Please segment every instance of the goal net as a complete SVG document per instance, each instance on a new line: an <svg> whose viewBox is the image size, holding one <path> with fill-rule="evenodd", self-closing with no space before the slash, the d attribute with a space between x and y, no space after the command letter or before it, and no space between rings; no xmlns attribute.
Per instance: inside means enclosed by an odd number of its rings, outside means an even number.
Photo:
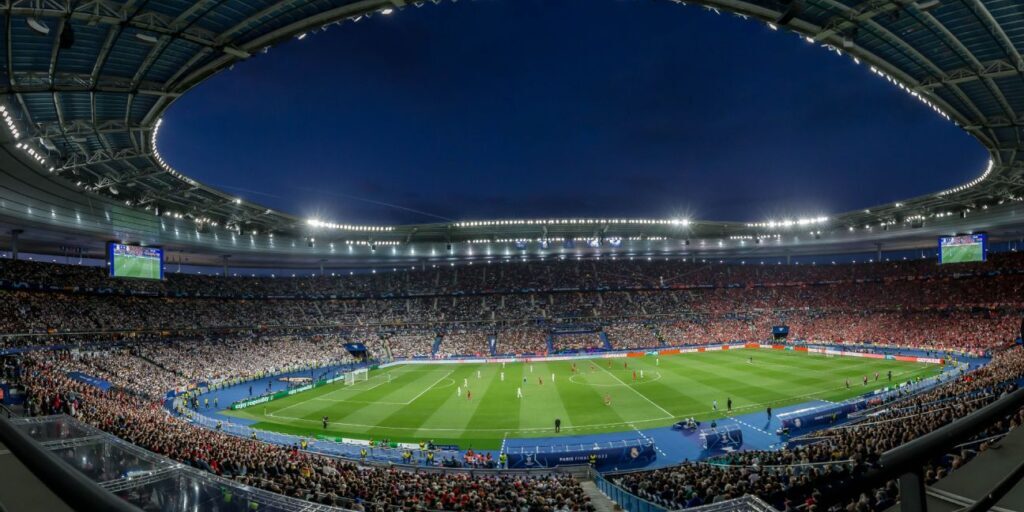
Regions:
<svg viewBox="0 0 1024 512"><path fill-rule="evenodd" d="M368 370L364 368L347 373L345 377L345 385L353 385L358 382L367 381L368 379Z"/></svg>

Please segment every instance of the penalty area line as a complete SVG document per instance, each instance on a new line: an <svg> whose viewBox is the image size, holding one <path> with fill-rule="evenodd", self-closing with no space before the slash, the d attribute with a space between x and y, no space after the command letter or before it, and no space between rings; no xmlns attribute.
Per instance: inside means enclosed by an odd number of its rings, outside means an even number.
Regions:
<svg viewBox="0 0 1024 512"><path fill-rule="evenodd" d="M440 378L422 391L414 397L405 403L404 405L409 405L416 400L435 387L439 383L443 380L449 377L455 370L450 370L449 372Z"/></svg>

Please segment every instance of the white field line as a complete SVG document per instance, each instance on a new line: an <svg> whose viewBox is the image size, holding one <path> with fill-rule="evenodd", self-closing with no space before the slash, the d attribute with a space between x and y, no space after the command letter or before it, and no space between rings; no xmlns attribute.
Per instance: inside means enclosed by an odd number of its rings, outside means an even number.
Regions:
<svg viewBox="0 0 1024 512"><path fill-rule="evenodd" d="M546 432L550 431L550 427L527 428L512 430L501 428L482 429L474 428L442 428L420 427L392 427L388 426L338 422L332 421L331 425L345 426L378 430L434 432L464 432L468 433L481 432L505 432L510 434L521 433ZM577 431L605 429L612 427L630 427L634 424L644 424L665 421L666 417L654 418L613 423L589 424L562 427L563 430ZM838 390L845 389L845 385L806 394L787 397L776 401L751 404L733 408L734 413L739 410L755 409L782 402L790 402L795 399L808 398ZM320 424L320 420L313 420L270 413L267 416L305 423ZM700 411L688 412L669 417L683 418L701 416L707 413L706 408ZM736 421L733 416L726 416L721 419L729 419ZM395 405L409 405L407 403ZM898 373L894 373L895 378Z"/></svg>
<svg viewBox="0 0 1024 512"><path fill-rule="evenodd" d="M625 387L632 391L639 396L651 404L664 413L666 418L674 418L675 416L650 399L644 395L631 386L628 385L620 379L615 375L600 365L595 365L616 380Z"/></svg>
<svg viewBox="0 0 1024 512"><path fill-rule="evenodd" d="M318 400L337 401L340 401L324 398L328 396L341 391L351 391L356 390L355 388L360 383L356 383L350 386L344 386L338 389L329 392L317 397L295 403L284 407L275 411L276 412L281 412L306 403L310 401ZM362 387L358 388L359 391L363 391L373 389L382 384L377 382L375 385L368 387ZM378 374L375 378L383 377L391 371L382 374ZM295 396L299 396L302 394L296 394Z"/></svg>
<svg viewBox="0 0 1024 512"><path fill-rule="evenodd" d="M299 401L294 404L289 405L275 411L276 412L281 412L301 405L308 404L310 400L305 400L307 401ZM274 413L268 413L265 415L270 416L274 416Z"/></svg>
<svg viewBox="0 0 1024 512"><path fill-rule="evenodd" d="M416 400L429 391L435 386L443 380L449 377L453 372L454 374L454 369L453 369L429 386L422 391L410 400L403 405L409 405Z"/></svg>
<svg viewBox="0 0 1024 512"><path fill-rule="evenodd" d="M581 382L574 380L578 377L585 377L585 375L579 374L570 376L569 381L574 384L595 387L617 387L617 384L602 384ZM638 386L649 383L655 382L663 378L659 370L652 370L647 373L656 374L658 375L654 378L642 380L633 385Z"/></svg>
<svg viewBox="0 0 1024 512"><path fill-rule="evenodd" d="M375 381L373 385L365 386L361 386L358 382L352 385L344 386L310 400L320 400L342 402L352 402L344 399L329 399L328 397L337 393L343 394L349 391L368 391L387 383L395 381L399 378L408 374L417 373L437 373L434 371L397 371L400 367L395 368L375 375L365 382ZM395 377L390 381L386 380L388 375L392 375Z"/></svg>
<svg viewBox="0 0 1024 512"><path fill-rule="evenodd" d="M527 428L512 430L505 428L487 429L465 428L396 427L331 421L331 425L343 426L379 430L435 432L505 432L510 434L523 433L543 432L550 431L550 427ZM665 421L665 417L654 418L614 423L588 424L562 427L563 430L578 431L604 429L621 426L628 427L632 424L645 424ZM834 391L845 389L845 385L805 394L786 397L775 401L752 404L733 408L734 413L739 410L756 409L769 405L792 401L797 399L814 397ZM320 420L313 420L269 413L265 416L298 422L316 424L320 424ZM670 417L684 418L694 416L701 416L707 413L706 408L699 411L681 413ZM925 368L900 372L894 372L894 378L909 374L913 375L922 372ZM401 403L373 402L384 405L407 405L411 402ZM722 418L736 420L730 416L726 416ZM851 389L856 387L851 382Z"/></svg>
<svg viewBox="0 0 1024 512"><path fill-rule="evenodd" d="M439 432L499 432L508 433L551 432L551 426L544 427L509 430L505 428L483 429L455 428L409 427L395 427L331 421L330 426L345 426L381 430ZM620 426L627 426L632 423L646 423L662 421L666 418L654 418L637 421L571 426L564 426L561 430L576 430L595 429ZM320 421L294 417L276 415L269 412L268 417L306 423L320 424Z"/></svg>
<svg viewBox="0 0 1024 512"><path fill-rule="evenodd" d="M370 401L351 400L344 398L326 398L327 394L322 397L315 397L308 400L314 401L323 401L337 403L367 404L372 405L378 404L383 405L410 405L412 401L400 402ZM455 385L455 380L444 375L439 381L434 383L428 389L436 387L438 382L442 380L447 380L450 382L440 387L449 387Z"/></svg>
<svg viewBox="0 0 1024 512"><path fill-rule="evenodd" d="M736 418L728 418L735 422L745 426L763 434L767 435L771 437L777 437L771 433L753 425L747 422L740 420Z"/></svg>

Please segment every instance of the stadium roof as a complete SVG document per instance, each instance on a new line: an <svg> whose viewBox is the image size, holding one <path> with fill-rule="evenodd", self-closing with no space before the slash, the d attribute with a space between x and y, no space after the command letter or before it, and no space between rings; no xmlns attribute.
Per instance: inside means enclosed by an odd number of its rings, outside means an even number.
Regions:
<svg viewBox="0 0 1024 512"><path fill-rule="evenodd" d="M371 16L395 15L425 3L400 0L179 0L131 1L9 0L3 3L4 49L3 114L7 128L0 131L4 154L0 155L0 219L5 227L27 226L67 233L89 233L93 239L118 239L228 252L251 250L271 251L303 246L325 256L336 252L324 242L359 248L390 244L511 243L517 240L614 238L643 243L690 239L721 246L766 240L786 244L793 232L813 241L856 233L859 239L884 239L883 233L939 226L945 232L995 225L992 220L975 225L964 219L999 217L1002 225L1014 224L1024 191L1021 157L1024 107L1024 9L1014 0L843 1L839 0L705 0L689 3L725 16L730 12L767 24L783 37L798 37L865 66L908 94L908 101L921 101L977 138L991 155L991 165L969 184L925 196L825 218L761 220L744 223L705 222L693 219L541 219L396 226L353 226L331 219L313 222L248 202L189 178L189 169L174 170L163 161L155 145L162 115L174 100L208 77L243 60L254 58L280 42Z"/></svg>

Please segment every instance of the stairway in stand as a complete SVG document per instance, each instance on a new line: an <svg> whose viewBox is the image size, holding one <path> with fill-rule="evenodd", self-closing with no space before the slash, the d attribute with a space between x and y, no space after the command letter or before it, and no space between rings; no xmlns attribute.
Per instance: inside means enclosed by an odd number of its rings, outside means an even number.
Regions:
<svg viewBox="0 0 1024 512"><path fill-rule="evenodd" d="M592 504L597 512L611 512L622 509L617 508L616 504L600 491L592 480L581 480L580 482L581 486L586 494L590 499Z"/></svg>

